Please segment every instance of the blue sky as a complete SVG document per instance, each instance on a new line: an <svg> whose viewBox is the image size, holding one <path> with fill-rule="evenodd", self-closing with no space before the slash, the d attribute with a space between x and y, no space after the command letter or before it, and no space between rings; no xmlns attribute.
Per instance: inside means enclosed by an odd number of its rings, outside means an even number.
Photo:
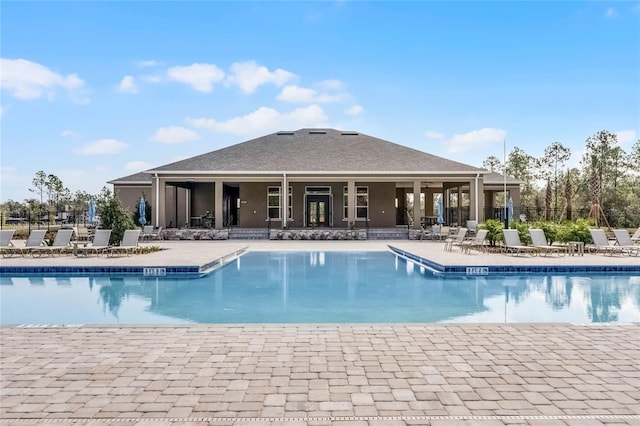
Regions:
<svg viewBox="0 0 640 426"><path fill-rule="evenodd" d="M0 7L1 201L31 198L31 181L38 170L57 175L69 189L96 193L110 180L277 131L321 126L361 132L479 167L490 154L502 158L504 139L509 152L515 145L535 156L541 156L545 147L558 140L574 151L573 164L577 164L587 138L603 128L618 134L621 146L627 150L638 137L640 122L640 2L166 2L4 2Z"/></svg>

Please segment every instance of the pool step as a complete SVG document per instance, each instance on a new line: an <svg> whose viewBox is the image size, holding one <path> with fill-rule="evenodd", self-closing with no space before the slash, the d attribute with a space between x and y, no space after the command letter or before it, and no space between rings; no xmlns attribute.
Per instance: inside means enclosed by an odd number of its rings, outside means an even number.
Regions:
<svg viewBox="0 0 640 426"><path fill-rule="evenodd" d="M269 231L264 228L230 228L229 233L229 239L239 239L243 240L252 239L265 239L265 240L269 238Z"/></svg>

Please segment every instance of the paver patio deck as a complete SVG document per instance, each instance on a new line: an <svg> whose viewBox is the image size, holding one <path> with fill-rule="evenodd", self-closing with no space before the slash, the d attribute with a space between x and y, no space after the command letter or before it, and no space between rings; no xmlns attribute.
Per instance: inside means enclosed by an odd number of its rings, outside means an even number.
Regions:
<svg viewBox="0 0 640 426"><path fill-rule="evenodd" d="M35 327L0 326L0 421L4 424L162 424L405 425L476 425L525 424L553 425L640 424L640 324L573 325L569 324L382 324L342 325L58 326ZM76 264L86 260L94 264L166 265L203 264L248 245L253 250L386 250L389 242L239 242L160 242L170 249L147 255L129 257L77 259L71 257L2 259L2 265ZM438 261L455 262L482 256L481 265L493 260L507 265L516 262L593 262L640 262L639 258L613 257L515 258L503 255L467 255L444 252L441 244L404 242L393 242L402 249Z"/></svg>

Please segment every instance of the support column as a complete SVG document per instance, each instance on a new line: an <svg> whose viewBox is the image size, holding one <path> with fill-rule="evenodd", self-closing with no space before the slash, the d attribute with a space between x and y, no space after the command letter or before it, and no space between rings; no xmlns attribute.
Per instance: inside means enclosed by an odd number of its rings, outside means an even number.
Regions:
<svg viewBox="0 0 640 426"><path fill-rule="evenodd" d="M283 174L282 191L282 228L285 229L287 228L288 214L288 185L286 173Z"/></svg>
<svg viewBox="0 0 640 426"><path fill-rule="evenodd" d="M355 224L356 210L356 194L355 181L350 179L347 183L348 210L348 222L347 227L351 224Z"/></svg>
<svg viewBox="0 0 640 426"><path fill-rule="evenodd" d="M152 212L153 220L152 218L153 225L157 227L160 226L166 227L166 211L165 213L166 204L165 200L166 196L166 184L164 180L157 176L152 179ZM153 212L155 208L155 215Z"/></svg>
<svg viewBox="0 0 640 426"><path fill-rule="evenodd" d="M478 189L478 178L476 177L469 182L469 220L476 220L479 214L478 207L478 195L477 191ZM465 226L465 223L460 225Z"/></svg>
<svg viewBox="0 0 640 426"><path fill-rule="evenodd" d="M223 227L223 180L216 180L214 183L214 229L222 229Z"/></svg>
<svg viewBox="0 0 640 426"><path fill-rule="evenodd" d="M413 182L413 214L414 228L419 229L421 224L421 211L420 207L421 191L421 181L417 180Z"/></svg>

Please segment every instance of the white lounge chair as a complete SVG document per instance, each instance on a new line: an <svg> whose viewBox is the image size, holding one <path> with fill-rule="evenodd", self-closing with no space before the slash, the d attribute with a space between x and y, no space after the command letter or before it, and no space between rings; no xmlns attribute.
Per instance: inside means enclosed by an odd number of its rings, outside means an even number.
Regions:
<svg viewBox="0 0 640 426"><path fill-rule="evenodd" d="M636 256L640 254L640 246L635 245L626 229L615 229L613 231L617 241L617 245L623 249L623 251L630 255L634 255Z"/></svg>
<svg viewBox="0 0 640 426"><path fill-rule="evenodd" d="M463 241L460 245L461 251L464 253L469 253L471 249L477 249L480 251L484 252L488 241L486 238L489 231L485 229L479 230L474 238Z"/></svg>
<svg viewBox="0 0 640 426"><path fill-rule="evenodd" d="M464 227L461 227L456 234L445 239L445 250L450 251L452 250L453 246L457 245L460 246L464 241L467 235L468 229ZM462 251L462 246L461 249Z"/></svg>
<svg viewBox="0 0 640 426"><path fill-rule="evenodd" d="M16 247L19 253L23 256L30 253L32 249L46 245L44 238L47 230L32 230L29 235L24 247Z"/></svg>
<svg viewBox="0 0 640 426"><path fill-rule="evenodd" d="M602 253L612 255L616 253L622 254L623 250L621 247L617 246L611 245L603 229L589 229L593 242L593 246L590 248L597 253Z"/></svg>
<svg viewBox="0 0 640 426"><path fill-rule="evenodd" d="M640 244L640 228L639 226L631 237L631 240L636 244Z"/></svg>
<svg viewBox="0 0 640 426"><path fill-rule="evenodd" d="M137 229L135 230L125 230L122 240L118 246L114 246L110 247L107 251L107 256L114 256L120 254L125 254L128 256L136 251L138 247L138 241L141 230Z"/></svg>
<svg viewBox="0 0 640 426"><path fill-rule="evenodd" d="M95 253L97 257L105 251L105 250L109 248L109 241L112 230L100 229L96 230L91 243L81 247L77 246L75 254L78 256L82 255L87 256L92 253Z"/></svg>
<svg viewBox="0 0 640 426"><path fill-rule="evenodd" d="M532 242L532 246L538 249L540 253L544 253L545 256L548 253L558 253L558 255L565 255L567 252L566 247L549 245L543 230L541 229L529 229L529 233L531 237Z"/></svg>
<svg viewBox="0 0 640 426"><path fill-rule="evenodd" d="M506 254L512 253L516 255L529 253L530 254L535 255L539 252L538 248L530 246L526 246L522 244L517 230L513 229L504 229L503 232L504 238L505 250Z"/></svg>
<svg viewBox="0 0 640 426"><path fill-rule="evenodd" d="M51 246L46 246L33 247L30 251L30 253L34 258L36 255L41 256L44 254L52 256L56 253L60 254L71 251L71 238L73 234L73 229L61 229L56 232L54 240Z"/></svg>
<svg viewBox="0 0 640 426"><path fill-rule="evenodd" d="M12 242L12 240L15 230L0 230L0 251L4 257L10 257L16 252L15 247Z"/></svg>

